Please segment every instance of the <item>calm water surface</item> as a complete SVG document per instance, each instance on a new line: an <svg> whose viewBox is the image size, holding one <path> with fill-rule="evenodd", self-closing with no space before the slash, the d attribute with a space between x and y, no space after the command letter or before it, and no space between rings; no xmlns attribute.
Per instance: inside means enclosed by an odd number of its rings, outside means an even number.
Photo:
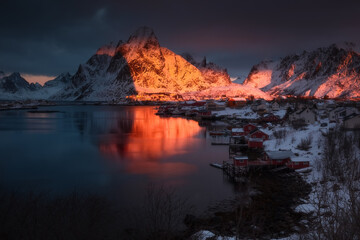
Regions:
<svg viewBox="0 0 360 240"><path fill-rule="evenodd" d="M201 208L218 201L232 197L234 193L233 186L224 179L220 170L210 167L209 162L221 162L228 157L228 146L211 146L210 142L206 137L206 129L202 127L195 121L182 118L163 118L155 115L154 107L92 106L54 106L52 107L41 107L39 111L49 110L58 111L50 113L32 113L27 110L7 111L0 112L0 186L7 189L18 191L44 191L56 194L66 194L75 191L100 194L112 198L125 206L136 205L142 199L149 184L171 186L183 196L189 198L192 203Z"/></svg>

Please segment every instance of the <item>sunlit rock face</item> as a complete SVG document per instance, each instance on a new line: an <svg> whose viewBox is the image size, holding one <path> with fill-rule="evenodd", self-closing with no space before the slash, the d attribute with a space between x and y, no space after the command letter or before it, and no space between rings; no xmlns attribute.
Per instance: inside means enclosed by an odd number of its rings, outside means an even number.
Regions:
<svg viewBox="0 0 360 240"><path fill-rule="evenodd" d="M257 87L266 92L275 95L296 95L322 97L326 95L332 98L339 97L360 97L360 55L348 45L342 46L336 45L332 45L326 48L320 48L311 52L304 52L299 55L290 55L278 61L269 61L263 62L253 67L244 83L245 86Z"/></svg>
<svg viewBox="0 0 360 240"><path fill-rule="evenodd" d="M200 67L195 66L186 60L181 56L176 54L168 49L160 46L159 42L152 29L143 26L130 36L127 42L124 43L121 41L116 44L112 43L108 45L101 47L86 63L79 66L78 70L72 79L72 84L67 87L63 93L54 98L68 98L78 100L114 100L129 95L145 92L153 92L182 93L192 91L200 91L211 87L227 85L231 83L229 76L225 70L218 67L214 64L210 64L206 66Z"/></svg>

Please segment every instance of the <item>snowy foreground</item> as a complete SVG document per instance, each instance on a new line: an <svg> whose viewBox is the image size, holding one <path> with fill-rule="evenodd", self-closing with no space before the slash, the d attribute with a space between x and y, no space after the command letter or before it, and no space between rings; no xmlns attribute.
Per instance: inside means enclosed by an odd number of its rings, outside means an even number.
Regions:
<svg viewBox="0 0 360 240"><path fill-rule="evenodd" d="M296 171L303 177L303 179L313 187L308 199L304 199L305 203L300 205L295 208L296 212L301 212L313 215L313 221L306 224L308 229L306 232L297 234L284 238L275 238L278 239L339 239L339 237L344 237L341 239L359 239L357 234L359 230L355 230L355 235L347 236L343 236L347 231L341 232L343 224L347 224L346 221L355 221L349 216L348 218L348 213L360 210L359 184L360 172L359 162L360 158L360 143L358 131L345 131L341 129L341 123L331 123L327 117L315 122L315 123L296 129L289 123L285 121L280 124L270 124L266 127L260 127L260 130L266 133L270 136L269 140L264 142L264 151L291 150L294 154L291 161L310 161L310 169L300 169ZM257 119L259 115L248 107L241 109L227 109L216 112L218 116L236 116L237 119ZM235 236L218 236L212 232L207 230L202 230L193 235L193 239L202 239L200 240L213 239L221 240L228 239L240 239ZM285 116L285 109L272 112L282 118ZM307 148L300 147L305 140L310 144ZM331 167L329 159L334 159L336 165ZM357 219L359 214L355 213Z"/></svg>

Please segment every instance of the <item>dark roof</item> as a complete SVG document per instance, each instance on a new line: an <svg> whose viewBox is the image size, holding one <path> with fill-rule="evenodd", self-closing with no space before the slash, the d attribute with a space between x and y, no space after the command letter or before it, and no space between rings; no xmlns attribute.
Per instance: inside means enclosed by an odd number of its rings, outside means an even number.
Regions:
<svg viewBox="0 0 360 240"><path fill-rule="evenodd" d="M313 109L309 108L305 108L297 112L296 113L296 114L300 114L306 110L309 110L314 113Z"/></svg>
<svg viewBox="0 0 360 240"><path fill-rule="evenodd" d="M349 115L348 115L343 118L343 121L345 121L353 118L360 115L360 114L353 113Z"/></svg>

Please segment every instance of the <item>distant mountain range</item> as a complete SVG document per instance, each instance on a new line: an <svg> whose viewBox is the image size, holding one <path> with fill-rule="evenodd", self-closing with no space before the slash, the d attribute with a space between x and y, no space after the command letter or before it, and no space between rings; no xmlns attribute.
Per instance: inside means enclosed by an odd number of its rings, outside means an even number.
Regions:
<svg viewBox="0 0 360 240"><path fill-rule="evenodd" d="M344 46L335 45L296 55L290 55L276 61L264 61L254 66L247 77L242 76L231 80L226 70L212 63L207 62L206 58L198 62L189 54L178 55L166 48L160 46L159 42L152 29L146 27L142 27L132 34L126 42L111 43L102 47L85 63L80 65L74 75L65 72L53 80L46 82L43 87L39 84L29 83L17 72L7 76L0 70L0 99L26 99L81 100L108 101L123 99L127 96L148 93L174 93L198 96L236 96L245 97L252 95L258 98L268 99L282 95L293 95L323 97L327 96L331 98L340 97L360 97L360 55L348 45Z"/></svg>
<svg viewBox="0 0 360 240"><path fill-rule="evenodd" d="M274 96L283 95L296 95L322 97L327 96L331 98L341 97L345 98L350 97L360 97L360 54L353 50L350 45L340 46L334 44L328 47L320 48L310 52L305 51L299 55L290 55L277 61L264 61L254 66L251 70L243 85L258 88Z"/></svg>

